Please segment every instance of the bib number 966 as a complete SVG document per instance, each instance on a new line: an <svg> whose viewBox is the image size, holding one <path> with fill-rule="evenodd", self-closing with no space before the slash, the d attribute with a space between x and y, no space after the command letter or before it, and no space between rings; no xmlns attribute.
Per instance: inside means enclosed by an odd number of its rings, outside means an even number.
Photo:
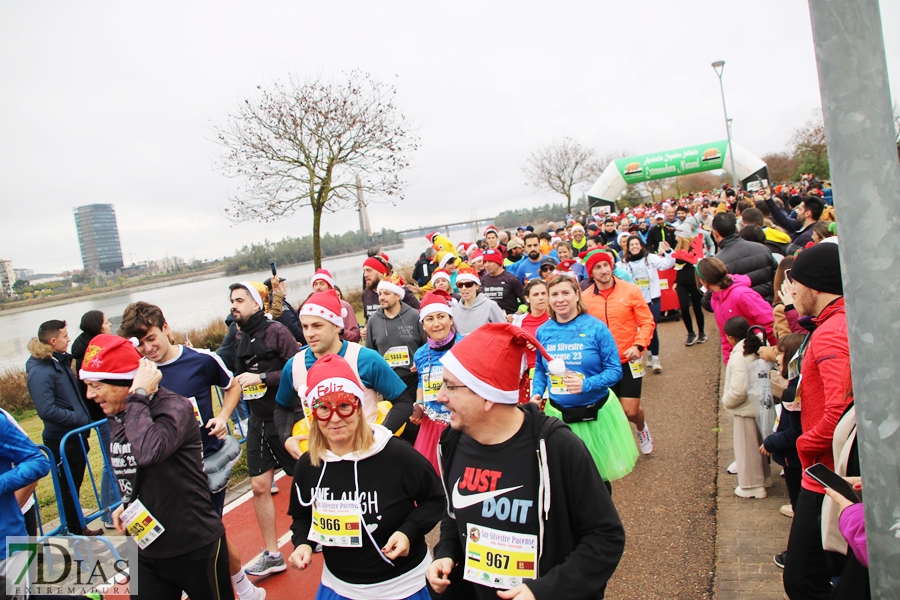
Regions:
<svg viewBox="0 0 900 600"><path fill-rule="evenodd" d="M336 518L320 518L320 529L327 531L339 531L341 528L341 521Z"/></svg>

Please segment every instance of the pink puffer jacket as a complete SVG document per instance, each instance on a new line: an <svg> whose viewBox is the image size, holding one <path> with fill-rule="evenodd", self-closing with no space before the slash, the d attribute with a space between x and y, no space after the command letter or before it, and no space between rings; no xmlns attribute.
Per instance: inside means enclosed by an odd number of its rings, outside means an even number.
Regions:
<svg viewBox="0 0 900 600"><path fill-rule="evenodd" d="M728 341L724 331L725 322L736 316L744 317L751 326L757 325L763 327L766 331L768 343L773 345L778 343L773 333L773 315L771 305L758 293L750 288L750 278L745 275L736 274L732 276L734 283L728 287L712 294L711 304L720 333L723 357L726 365L730 357L732 346Z"/></svg>

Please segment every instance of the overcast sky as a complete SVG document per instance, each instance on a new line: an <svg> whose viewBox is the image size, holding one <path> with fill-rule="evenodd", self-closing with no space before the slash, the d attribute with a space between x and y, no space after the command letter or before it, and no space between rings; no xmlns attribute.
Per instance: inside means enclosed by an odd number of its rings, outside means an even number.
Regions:
<svg viewBox="0 0 900 600"><path fill-rule="evenodd" d="M331 78L356 67L398 87L397 101L417 125L422 148L414 155L405 199L399 206L371 205L372 228L405 228L493 215L504 209L556 201L563 197L536 193L525 185L521 169L531 149L565 134L592 145L600 153L627 148L641 154L725 138L719 84L710 62L725 59L724 83L735 141L757 155L785 149L792 129L808 119L820 101L807 2L798 0L609 2L314 2L287 0L280 2L2 2L0 9L0 198L2 209L0 257L41 273L82 268L72 208L89 203L115 203L125 262L176 255L189 260L222 256L245 244L310 233L312 216L307 208L291 219L271 224L232 225L222 214L235 183L218 173L214 127L251 91L286 76ZM887 39L888 65L894 91L900 83L900 36ZM355 211L345 211L324 218L327 231L341 232L358 227ZM884 31L900 31L900 2L881 2Z"/></svg>

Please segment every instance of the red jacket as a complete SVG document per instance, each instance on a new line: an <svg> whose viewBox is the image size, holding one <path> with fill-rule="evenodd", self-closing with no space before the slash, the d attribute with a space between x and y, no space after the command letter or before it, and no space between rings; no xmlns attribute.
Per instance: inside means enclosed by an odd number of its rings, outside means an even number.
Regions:
<svg viewBox="0 0 900 600"><path fill-rule="evenodd" d="M801 421L803 433L797 440L797 449L803 470L816 463L822 463L833 470L834 462L832 444L835 427L851 401L848 386L850 373L849 348L844 300L842 296L828 306L813 321L818 327L812 334L802 359L801 372L798 395L801 399ZM804 473L801 487L824 495L824 488Z"/></svg>

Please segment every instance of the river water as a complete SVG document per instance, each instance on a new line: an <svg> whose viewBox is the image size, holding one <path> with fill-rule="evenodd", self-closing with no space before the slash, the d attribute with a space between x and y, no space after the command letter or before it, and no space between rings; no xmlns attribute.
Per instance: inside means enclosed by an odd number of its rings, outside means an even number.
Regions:
<svg viewBox="0 0 900 600"><path fill-rule="evenodd" d="M271 275L268 270L237 276L224 276L188 283L177 283L151 290L135 291L124 290L114 295L76 299L69 304L53 306L9 314L0 313L0 370L15 366L23 366L29 355L26 344L37 334L38 326L47 320L60 319L67 321L70 336L73 340L81 333L78 326L82 315L89 310L101 310L117 326L127 305L140 300L160 306L170 326L176 331L202 326L216 318L226 318L230 308L228 285L240 280L263 281ZM361 253L323 260L323 267L330 271L337 285L344 290L362 287L362 263L366 253ZM287 299L296 309L312 290L308 282L315 271L311 263L278 268L279 275L287 280ZM394 265L413 264L429 244L422 236L404 240L403 246L385 251ZM477 235L474 229L460 229L452 232L453 241L473 241Z"/></svg>

